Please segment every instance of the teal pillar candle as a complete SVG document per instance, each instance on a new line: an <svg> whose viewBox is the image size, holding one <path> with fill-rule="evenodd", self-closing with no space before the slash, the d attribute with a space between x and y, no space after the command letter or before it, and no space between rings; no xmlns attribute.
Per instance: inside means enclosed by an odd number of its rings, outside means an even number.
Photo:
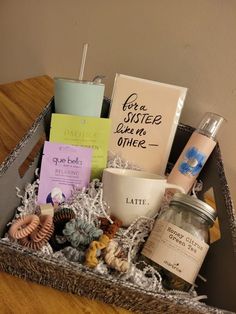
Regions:
<svg viewBox="0 0 236 314"><path fill-rule="evenodd" d="M54 90L55 112L58 113L76 115L87 116L100 117L101 113L105 87L104 84L87 81L82 81L70 79L62 78L54 78Z"/></svg>

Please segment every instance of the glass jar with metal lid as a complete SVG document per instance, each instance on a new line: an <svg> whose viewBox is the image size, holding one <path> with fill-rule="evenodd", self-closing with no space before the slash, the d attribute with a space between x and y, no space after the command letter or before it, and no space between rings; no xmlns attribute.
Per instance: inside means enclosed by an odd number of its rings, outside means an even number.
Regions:
<svg viewBox="0 0 236 314"><path fill-rule="evenodd" d="M164 288L187 291L194 283L200 269L209 247L209 230L215 220L217 215L215 209L195 197L180 193L176 193L173 197L168 208L163 210L158 217L151 233L143 248L142 253L151 264L155 266L162 276Z"/></svg>

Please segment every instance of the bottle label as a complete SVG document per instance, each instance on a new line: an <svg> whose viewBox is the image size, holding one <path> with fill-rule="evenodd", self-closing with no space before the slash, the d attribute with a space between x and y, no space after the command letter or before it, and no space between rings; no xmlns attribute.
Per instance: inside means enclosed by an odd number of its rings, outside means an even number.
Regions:
<svg viewBox="0 0 236 314"><path fill-rule="evenodd" d="M199 150L194 146L193 146L189 148L188 148L185 153L184 152L183 158L180 162L179 166L178 167L179 170L182 174L192 176L197 176L202 169L202 168L205 163L206 159L206 155Z"/></svg>
<svg viewBox="0 0 236 314"><path fill-rule="evenodd" d="M191 234L169 222L162 220L157 220L151 233L142 251L143 255L150 259L169 271L173 273L187 282L192 284L194 283L209 247L205 242L200 240Z"/></svg>
<svg viewBox="0 0 236 314"><path fill-rule="evenodd" d="M183 151L177 161L169 176L168 177L167 182L181 186L185 190L187 194L193 184L195 179L198 175L208 158L215 146L216 142L210 138L206 136L196 132L194 132L191 136Z"/></svg>

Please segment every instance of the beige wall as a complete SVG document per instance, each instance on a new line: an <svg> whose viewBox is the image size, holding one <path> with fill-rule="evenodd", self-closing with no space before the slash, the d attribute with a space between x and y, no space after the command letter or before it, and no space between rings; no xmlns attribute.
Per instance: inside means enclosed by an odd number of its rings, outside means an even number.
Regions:
<svg viewBox="0 0 236 314"><path fill-rule="evenodd" d="M46 73L52 76L61 76L74 77L78 76L81 51L83 42L90 42L85 78L89 79L99 73L106 74L106 95L110 96L114 78L116 72L188 87L189 89L181 120L183 122L195 126L205 111L213 111L223 115L229 121L223 129L219 139L221 145L226 171L234 199L236 200L236 43L236 1L230 0L112 0L0 0L0 83L21 79Z"/></svg>

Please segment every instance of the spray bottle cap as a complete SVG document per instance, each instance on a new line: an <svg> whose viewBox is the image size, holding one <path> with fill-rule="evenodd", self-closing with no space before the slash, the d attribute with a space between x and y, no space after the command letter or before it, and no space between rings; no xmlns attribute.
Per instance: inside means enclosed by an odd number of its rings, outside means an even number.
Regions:
<svg viewBox="0 0 236 314"><path fill-rule="evenodd" d="M224 121L226 121L223 117L215 113L209 112L207 112L204 116L199 125L197 130L202 134L203 134L208 137L211 138L215 139L217 133L221 126Z"/></svg>

